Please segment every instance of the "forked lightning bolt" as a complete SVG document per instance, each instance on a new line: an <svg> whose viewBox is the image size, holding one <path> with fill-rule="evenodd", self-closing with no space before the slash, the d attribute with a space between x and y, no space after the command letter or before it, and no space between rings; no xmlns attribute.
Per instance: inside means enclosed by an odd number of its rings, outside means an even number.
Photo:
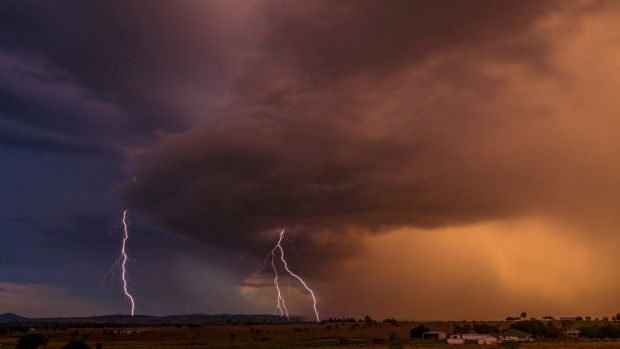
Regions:
<svg viewBox="0 0 620 349"><path fill-rule="evenodd" d="M282 296L281 291L279 285L279 277L275 263L275 251L277 247L274 247L271 252L271 262L274 273L274 286L276 290L277 294L277 307L280 312L280 316L286 315L287 319L289 319L289 314L285 304L285 300Z"/></svg>
<svg viewBox="0 0 620 349"><path fill-rule="evenodd" d="M135 304L134 299L128 289L128 284L126 276L127 271L126 268L126 264L128 260L128 256L126 252L126 247L127 241L129 237L128 229L127 216L127 210L124 210L123 215L123 219L122 219L124 235L122 242L121 253L121 266L122 272L123 290L126 296L129 300L131 304L131 316L134 316L135 312Z"/></svg>
<svg viewBox="0 0 620 349"><path fill-rule="evenodd" d="M271 263L274 275L273 283L276 290L277 298L276 306L280 313L280 316L285 316L289 319L289 314L285 304L285 300L279 286L279 276L276 265L276 252L279 252L279 258L284 268L288 274L299 282L310 295L313 301L313 308L316 321L320 323L320 316L317 307L317 300L314 292L300 276L291 271L285 258L285 254L282 245L282 241L285 234L285 230L282 230L279 235L279 239L274 247L266 257L261 268L249 276L249 279L259 274L265 268L268 257L271 257Z"/></svg>
<svg viewBox="0 0 620 349"><path fill-rule="evenodd" d="M316 298L314 292L306 283L301 277L294 273L289 269L288 264L285 258L284 251L281 245L281 243L285 233L285 230L282 230L276 247L280 252L280 258L286 271L293 277L297 279L310 294L313 301L313 308L315 315L316 321L320 323L320 317L317 308L317 303Z"/></svg>

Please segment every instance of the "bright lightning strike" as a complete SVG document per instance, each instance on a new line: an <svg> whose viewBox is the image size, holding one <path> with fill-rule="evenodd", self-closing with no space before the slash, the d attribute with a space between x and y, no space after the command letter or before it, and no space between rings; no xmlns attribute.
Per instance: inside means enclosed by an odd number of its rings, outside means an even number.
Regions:
<svg viewBox="0 0 620 349"><path fill-rule="evenodd" d="M287 319L289 319L289 314L285 304L285 300L282 296L281 291L279 285L279 277L275 263L275 251L277 247L274 247L271 251L271 262L274 273L274 286L277 292L277 307L280 312L280 316L286 315Z"/></svg>
<svg viewBox="0 0 620 349"><path fill-rule="evenodd" d="M286 271L293 277L297 279L310 294L313 301L313 308L317 322L320 322L320 317L317 308L317 301L314 292L306 283L301 277L294 273L289 269L287 261L285 259L284 250L281 245L281 243L285 233L285 229L280 232L280 237L276 246L276 247L280 252L280 258L283 264Z"/></svg>
<svg viewBox="0 0 620 349"><path fill-rule="evenodd" d="M129 237L128 229L127 216L127 210L124 210L123 215L123 219L122 219L124 235L122 243L121 252L121 263L122 275L121 273L123 284L123 290L126 297L130 300L131 306L131 315L133 318L135 311L135 305L134 298L128 290L128 283L126 277L126 264L128 260L128 256L126 252L126 247L127 241Z"/></svg>
<svg viewBox="0 0 620 349"><path fill-rule="evenodd" d="M291 271L285 258L284 248L282 246L282 240L284 239L285 229L280 232L279 238L276 244L264 260L261 268L249 276L250 279L258 275L265 268L268 258L271 257L271 263L274 276L273 282L277 295L277 301L276 306L280 313L280 316L285 316L289 319L289 314L285 304L285 300L282 294L279 284L279 276L276 265L276 253L279 253L279 259L283 267L290 276L291 278L295 278L304 288L310 295L313 301L313 308L315 316L317 322L320 322L320 316L317 307L317 300L314 292L300 276Z"/></svg>

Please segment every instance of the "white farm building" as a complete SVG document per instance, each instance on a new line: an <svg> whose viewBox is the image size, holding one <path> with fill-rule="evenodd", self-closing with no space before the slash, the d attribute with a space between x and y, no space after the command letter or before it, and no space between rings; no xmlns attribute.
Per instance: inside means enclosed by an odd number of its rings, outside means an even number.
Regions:
<svg viewBox="0 0 620 349"><path fill-rule="evenodd" d="M463 344L467 343L487 345L496 344L498 343L498 339L488 334L481 334L471 333L469 334L455 334L451 335L447 340L447 344Z"/></svg>
<svg viewBox="0 0 620 349"><path fill-rule="evenodd" d="M533 335L530 334L519 330L514 329L510 329L501 333L499 339L504 342L504 341L523 342L528 342L533 341Z"/></svg>

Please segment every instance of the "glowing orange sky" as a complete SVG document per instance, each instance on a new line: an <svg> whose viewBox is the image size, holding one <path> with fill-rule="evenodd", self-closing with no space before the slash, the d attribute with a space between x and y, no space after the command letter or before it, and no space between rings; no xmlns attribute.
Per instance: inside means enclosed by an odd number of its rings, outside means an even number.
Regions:
<svg viewBox="0 0 620 349"><path fill-rule="evenodd" d="M527 67L480 60L481 74L503 80L502 93L478 102L477 110L496 123L484 138L452 143L449 165L459 162L466 171L459 185L481 188L514 185L496 190L500 202L513 200L526 202L516 217L494 219L468 224L428 229L405 228L389 229L381 235L365 236L361 253L334 267L333 279L320 285L330 315L366 314L421 319L500 319L526 310L531 316L560 315L605 316L620 308L618 272L620 267L618 224L620 166L618 161L620 120L620 24L618 11L544 17L534 28L549 39L552 49L550 75ZM378 137L393 125L387 124L384 115L414 108L417 101L408 99L412 87L419 96L448 95L452 104L455 98L469 98L467 81L457 91L431 82L434 67L463 55L457 51L419 65L374 85L371 91L362 85L358 95L365 111L363 126L370 137Z"/></svg>

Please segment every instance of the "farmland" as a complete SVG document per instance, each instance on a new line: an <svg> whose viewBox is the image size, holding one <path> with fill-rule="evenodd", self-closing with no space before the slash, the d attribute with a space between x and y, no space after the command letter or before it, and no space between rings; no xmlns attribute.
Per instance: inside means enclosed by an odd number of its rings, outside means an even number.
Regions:
<svg viewBox="0 0 620 349"><path fill-rule="evenodd" d="M321 324L309 323L216 325L194 326L144 326L120 327L116 326L104 327L62 327L44 326L34 329L28 329L26 333L40 333L49 339L47 347L51 349L61 349L68 341L77 339L86 342L91 348L96 349L98 343L102 349L174 349L231 348L388 348L447 348L445 341L420 340L409 340L409 330L420 323L408 322L367 324L342 322ZM552 340L548 339L520 345L524 348L620 348L620 342L605 341L561 340ZM23 330L6 333L0 337L1 349L13 349L18 339L24 334ZM432 329L449 331L457 322L425 322ZM508 327L505 322L492 322L495 326ZM477 345L465 345L469 348Z"/></svg>

